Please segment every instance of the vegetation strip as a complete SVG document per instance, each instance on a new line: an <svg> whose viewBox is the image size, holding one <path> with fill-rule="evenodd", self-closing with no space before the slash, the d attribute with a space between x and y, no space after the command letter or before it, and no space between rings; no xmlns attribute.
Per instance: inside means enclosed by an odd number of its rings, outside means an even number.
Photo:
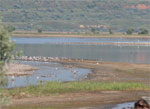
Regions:
<svg viewBox="0 0 150 109"><path fill-rule="evenodd" d="M5 89L4 89L0 91L1 92L2 92L6 95L14 96L18 96L22 95L24 98L27 95L39 96L53 94L57 94L66 93L71 92L69 93L76 92L87 92L102 91L106 91L104 90L110 91L114 90L114 91L131 90L150 90L150 87L139 83L133 83L123 82L119 83L113 82L114 83L104 82L92 82L87 81L83 82L67 82L69 83L50 82L46 83L43 85L35 86L37 85L32 86L28 86L24 88Z"/></svg>
<svg viewBox="0 0 150 109"><path fill-rule="evenodd" d="M13 32L12 36L15 37L75 37L84 38L82 37L89 38L150 38L150 35L148 34L123 34L119 33L111 34L105 33L99 34L101 33L96 34L88 33L60 33L62 32L58 33L50 33L52 32L44 33L45 32L41 33L31 32L26 31L24 32Z"/></svg>

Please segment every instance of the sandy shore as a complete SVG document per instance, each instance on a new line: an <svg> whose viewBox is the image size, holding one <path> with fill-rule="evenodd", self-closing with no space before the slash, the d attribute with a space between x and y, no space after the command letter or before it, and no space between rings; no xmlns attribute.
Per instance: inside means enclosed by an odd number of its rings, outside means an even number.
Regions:
<svg viewBox="0 0 150 109"><path fill-rule="evenodd" d="M6 66L5 67L7 73L5 74L9 76L10 76L14 75L12 76L21 76L28 75L32 75L32 72L31 71L39 69L32 66L23 64L13 63L11 63Z"/></svg>
<svg viewBox="0 0 150 109"><path fill-rule="evenodd" d="M134 101L135 101L143 96L150 96L150 91L146 91L142 90L144 91L109 91L89 92L70 93L64 94L54 95L38 97L30 96L26 96L24 95L20 97L16 98L13 99L13 103L9 109L15 109L16 106L21 107L27 108L34 107L39 107L44 108L49 107L53 107L56 109L67 109L81 109L79 108L87 109L91 109L96 106L100 107L101 106L116 104L125 102ZM70 65L74 67L78 67L91 69L93 72L92 74L88 75L88 81L109 82L127 82L138 83L136 82L142 83L148 85L150 85L150 64L136 64L122 63L104 62L87 60L83 60L65 59L58 59L54 60L51 60L51 62L58 62L63 64L64 65Z"/></svg>
<svg viewBox="0 0 150 109"><path fill-rule="evenodd" d="M84 38L150 38L150 35L141 35L135 34L131 35L121 34L111 34L113 35L107 34L71 34L57 33L36 33L32 32L34 33L30 32L16 32L18 33L13 33L12 36L15 37L69 37Z"/></svg>

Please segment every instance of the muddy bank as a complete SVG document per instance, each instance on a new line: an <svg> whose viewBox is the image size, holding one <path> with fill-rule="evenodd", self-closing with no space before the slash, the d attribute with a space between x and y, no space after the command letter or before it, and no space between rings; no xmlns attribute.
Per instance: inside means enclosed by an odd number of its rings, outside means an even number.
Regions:
<svg viewBox="0 0 150 109"><path fill-rule="evenodd" d="M92 70L94 72L88 76L89 81L109 82L136 82L143 83L149 85L150 79L150 64L136 64L124 63L106 62L97 61L85 60L60 60L60 63L64 64L73 65L77 67L87 68Z"/></svg>

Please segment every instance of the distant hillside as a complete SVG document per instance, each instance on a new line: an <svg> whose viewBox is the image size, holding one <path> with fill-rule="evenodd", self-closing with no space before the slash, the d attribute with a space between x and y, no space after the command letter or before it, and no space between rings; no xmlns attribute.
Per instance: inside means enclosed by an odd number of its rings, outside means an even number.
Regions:
<svg viewBox="0 0 150 109"><path fill-rule="evenodd" d="M147 0L0 0L0 10L2 14L3 18L3 22L7 23L6 24L15 26L17 29L22 30L36 30L39 28L43 30L54 31L87 31L91 29L89 28L88 27L87 29L88 25L103 25L107 27L111 26L114 31L125 31L129 28L134 28L137 30L142 27L144 27L150 30L150 2ZM100 28L101 31L106 31L109 29L104 28ZM82 27L86 26L87 27L86 28L82 28L81 29L81 25L83 25Z"/></svg>

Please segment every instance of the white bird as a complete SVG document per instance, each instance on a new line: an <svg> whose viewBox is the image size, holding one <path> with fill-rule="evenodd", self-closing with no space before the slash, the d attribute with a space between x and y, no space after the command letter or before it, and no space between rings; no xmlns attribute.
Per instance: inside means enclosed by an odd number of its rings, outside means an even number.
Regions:
<svg viewBox="0 0 150 109"><path fill-rule="evenodd" d="M11 79L13 83L15 80L15 76L12 76Z"/></svg>
<svg viewBox="0 0 150 109"><path fill-rule="evenodd" d="M38 79L39 79L39 76L35 77Z"/></svg>
<svg viewBox="0 0 150 109"><path fill-rule="evenodd" d="M72 72L75 74L77 74L77 71L75 70Z"/></svg>

